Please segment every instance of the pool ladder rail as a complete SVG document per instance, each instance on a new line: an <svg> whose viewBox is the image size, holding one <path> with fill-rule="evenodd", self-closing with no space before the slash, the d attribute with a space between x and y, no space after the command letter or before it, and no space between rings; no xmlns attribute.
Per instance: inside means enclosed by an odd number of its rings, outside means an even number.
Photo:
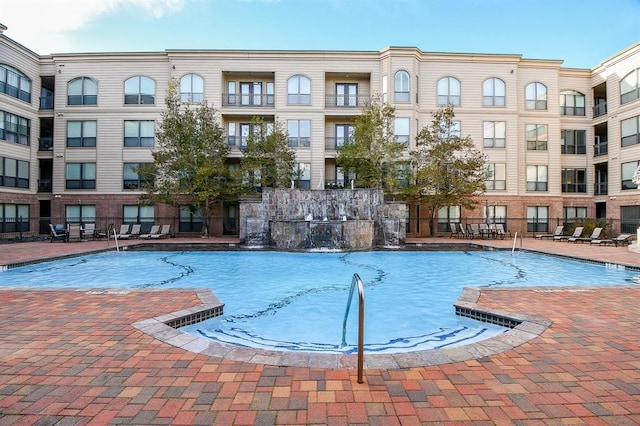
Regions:
<svg viewBox="0 0 640 426"><path fill-rule="evenodd" d="M347 346L346 339L346 326L354 291L357 285L359 302L358 317L358 346L357 369L357 383L363 383L364 345L364 286L362 281L358 274L354 273L351 284L343 322L342 347Z"/></svg>

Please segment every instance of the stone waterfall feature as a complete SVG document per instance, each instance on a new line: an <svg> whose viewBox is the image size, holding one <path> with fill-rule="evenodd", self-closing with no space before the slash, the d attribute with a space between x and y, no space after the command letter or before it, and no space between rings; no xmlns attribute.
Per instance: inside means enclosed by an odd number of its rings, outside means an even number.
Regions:
<svg viewBox="0 0 640 426"><path fill-rule="evenodd" d="M385 202L382 190L370 189L361 189L309 190L264 188L261 200L240 202L240 237L244 244L251 247L270 247L294 250L354 250L367 249L376 246L389 246L396 247L405 243L407 210L405 203L393 202Z"/></svg>

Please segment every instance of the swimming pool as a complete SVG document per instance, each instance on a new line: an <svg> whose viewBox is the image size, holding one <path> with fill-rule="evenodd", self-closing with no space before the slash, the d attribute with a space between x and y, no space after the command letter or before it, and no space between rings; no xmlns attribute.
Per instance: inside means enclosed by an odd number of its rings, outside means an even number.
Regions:
<svg viewBox="0 0 640 426"><path fill-rule="evenodd" d="M0 286L118 288L208 287L225 303L224 316L180 329L221 342L266 349L338 353L353 352L355 347L357 310L353 306L348 326L347 347L341 346L343 316L353 273L358 273L365 284L365 353L403 352L471 343L504 332L504 328L455 316L453 305L465 286L512 287L517 286L596 285L618 285L636 283L638 272L524 252L484 251L438 252L406 251L381 251L334 253L300 253L259 251L181 252L132 252L108 252L11 269L0 273Z"/></svg>

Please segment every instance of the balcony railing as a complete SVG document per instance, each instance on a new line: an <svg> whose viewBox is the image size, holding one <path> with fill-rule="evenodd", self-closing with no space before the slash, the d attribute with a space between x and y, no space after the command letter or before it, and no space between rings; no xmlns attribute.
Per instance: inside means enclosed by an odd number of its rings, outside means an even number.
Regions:
<svg viewBox="0 0 640 426"><path fill-rule="evenodd" d="M600 102L593 106L593 116L594 118L607 114L607 106L606 102Z"/></svg>
<svg viewBox="0 0 640 426"><path fill-rule="evenodd" d="M43 137L39 138L39 151L52 151L53 149L53 137Z"/></svg>
<svg viewBox="0 0 640 426"><path fill-rule="evenodd" d="M594 195L607 195L608 193L608 183L606 182L602 182L598 183L594 183Z"/></svg>
<svg viewBox="0 0 640 426"><path fill-rule="evenodd" d="M325 137L325 150L332 151L336 151L340 149L344 144L348 143L347 139L343 137Z"/></svg>
<svg viewBox="0 0 640 426"><path fill-rule="evenodd" d="M602 142L594 145L594 156L598 156L607 155L608 151L608 143L606 142Z"/></svg>
<svg viewBox="0 0 640 426"><path fill-rule="evenodd" d="M52 191L52 180L50 179L39 179L38 182L38 192L43 193L51 193Z"/></svg>
<svg viewBox="0 0 640 426"><path fill-rule="evenodd" d="M259 108L274 108L275 95L271 94L238 94L222 93L222 106L252 107Z"/></svg>
<svg viewBox="0 0 640 426"><path fill-rule="evenodd" d="M333 95L327 95L325 98L325 107L338 108L360 108L364 106L366 102L370 100L370 95L339 95L335 94Z"/></svg>
<svg viewBox="0 0 640 426"><path fill-rule="evenodd" d="M41 96L40 99L40 107L38 107L42 110L53 110L54 108L54 98L53 94L51 95Z"/></svg>
<svg viewBox="0 0 640 426"><path fill-rule="evenodd" d="M291 147L310 147L310 138L308 137L289 137L288 140L288 146Z"/></svg>

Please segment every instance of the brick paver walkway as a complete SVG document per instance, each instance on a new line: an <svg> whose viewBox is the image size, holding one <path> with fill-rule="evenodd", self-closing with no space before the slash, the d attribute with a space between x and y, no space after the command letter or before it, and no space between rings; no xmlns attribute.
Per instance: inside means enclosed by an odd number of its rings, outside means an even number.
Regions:
<svg viewBox="0 0 640 426"><path fill-rule="evenodd" d="M0 425L37 424L354 424L407 425L434 422L468 424L640 424L640 285L618 288L583 288L508 290L482 290L478 304L483 307L538 316L553 322L542 335L508 351L472 360L433 366L398 369L365 369L365 383L357 384L356 370L274 366L239 362L193 353L159 341L133 327L132 323L199 304L195 291L185 290L99 292L63 290L0 290ZM630 264L640 264L640 254L621 248L524 241L525 248L561 251ZM26 261L39 256L49 256L80 247L94 250L94 243L26 243L1 246L0 264Z"/></svg>

